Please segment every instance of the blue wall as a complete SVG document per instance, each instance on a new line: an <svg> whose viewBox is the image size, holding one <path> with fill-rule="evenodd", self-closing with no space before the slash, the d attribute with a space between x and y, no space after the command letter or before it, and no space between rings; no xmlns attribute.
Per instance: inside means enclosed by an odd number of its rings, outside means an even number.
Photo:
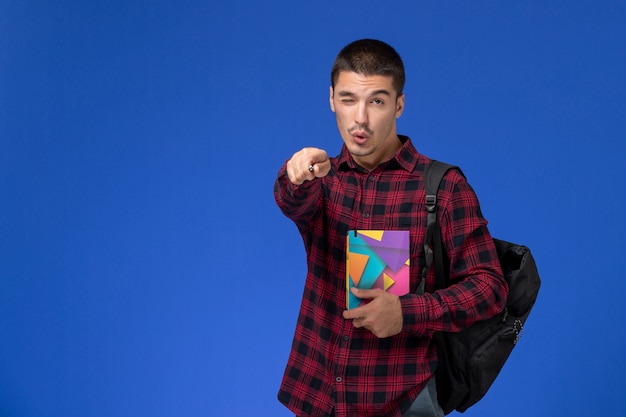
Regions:
<svg viewBox="0 0 626 417"><path fill-rule="evenodd" d="M304 281L305 256L297 230L276 208L271 192L278 167L298 149L313 145L338 154L341 143L328 102L329 69L338 50L353 39L372 36L393 44L403 57L407 66L406 110L399 122L399 133L410 135L421 153L462 166L477 192L494 236L527 244L534 252L544 284L525 334L491 391L467 416L625 415L623 392L626 385L622 320L624 290L623 217L626 101L626 2L622 1L393 1L298 2L290 1L38 1L0 2L0 417L236 416L290 416L275 398L289 350Z"/></svg>

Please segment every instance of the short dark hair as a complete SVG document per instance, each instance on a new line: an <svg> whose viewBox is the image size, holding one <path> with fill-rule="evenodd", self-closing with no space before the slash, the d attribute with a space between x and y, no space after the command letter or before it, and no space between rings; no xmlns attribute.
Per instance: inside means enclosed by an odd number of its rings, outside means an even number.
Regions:
<svg viewBox="0 0 626 417"><path fill-rule="evenodd" d="M402 94L405 82L405 74L403 61L394 48L382 41L371 39L362 39L353 42L344 47L339 53L336 58L331 71L331 86L334 88L340 73L344 71L355 72L366 76L375 75L391 76L393 85L399 95Z"/></svg>

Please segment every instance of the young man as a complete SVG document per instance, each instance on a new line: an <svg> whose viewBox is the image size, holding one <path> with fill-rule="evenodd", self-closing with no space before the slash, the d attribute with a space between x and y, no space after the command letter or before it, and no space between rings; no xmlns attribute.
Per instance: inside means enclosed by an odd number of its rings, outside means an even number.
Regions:
<svg viewBox="0 0 626 417"><path fill-rule="evenodd" d="M322 149L306 148L295 153L280 170L274 189L276 202L284 214L295 223L302 237L307 255L308 272L291 352L277 398L300 417L443 416L437 401L434 377L438 357L432 335L438 331L454 332L501 312L506 300L506 286L493 244L475 194L464 178L454 170L447 174L438 195L439 216L444 244L451 263L450 278L453 283L449 288L435 292L434 272L430 270L426 278L426 293L420 296L413 294L421 279L421 270L425 263L423 250L426 228L425 196L422 173L429 159L417 152L409 138L396 133L396 121L404 110L404 68L401 58L392 47L380 41L364 39L349 44L337 56L331 72L330 102L343 143L341 153L332 159ZM370 302L346 311L346 234L354 230L410 230L410 292L400 297L382 290L353 290L353 295Z"/></svg>

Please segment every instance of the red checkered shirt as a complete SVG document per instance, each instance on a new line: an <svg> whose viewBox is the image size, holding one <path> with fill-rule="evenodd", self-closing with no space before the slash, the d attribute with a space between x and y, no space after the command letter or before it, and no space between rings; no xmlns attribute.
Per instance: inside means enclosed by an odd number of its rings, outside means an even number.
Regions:
<svg viewBox="0 0 626 417"><path fill-rule="evenodd" d="M503 310L507 289L490 235L475 193L462 175L454 170L445 175L438 194L439 216L443 241L451 264L450 279L455 283L446 289L434 292L434 271L429 271L426 280L426 294L419 296L413 294L420 280L425 260L423 250L426 228L425 192L422 177L428 158L418 153L408 137L400 136L403 145L393 157L370 172L357 165L344 146L339 156L331 159L331 170L327 176L295 186L289 181L284 164L275 183L275 199L282 212L295 223L304 241L308 269L302 301L291 351L278 396L279 400L298 416L334 417L401 416L432 376L437 365L437 355L432 335L437 331L455 332ZM352 229L387 230L410 230L411 244L410 274L411 292L401 298L404 331L393 337L379 338L366 329L353 327L352 321L341 317L346 304L346 234Z"/></svg>

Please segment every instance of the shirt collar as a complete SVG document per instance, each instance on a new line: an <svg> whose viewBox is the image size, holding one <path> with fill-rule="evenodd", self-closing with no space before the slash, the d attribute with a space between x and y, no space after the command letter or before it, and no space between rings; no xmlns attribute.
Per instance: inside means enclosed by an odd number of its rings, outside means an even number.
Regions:
<svg viewBox="0 0 626 417"><path fill-rule="evenodd" d="M395 163L403 169L410 172L413 172L416 166L418 159L418 153L408 136L398 135L398 137L402 143L401 148L388 160L380 164L386 166L390 164ZM362 169L354 160L344 144L338 157L338 165L340 170L351 170Z"/></svg>

